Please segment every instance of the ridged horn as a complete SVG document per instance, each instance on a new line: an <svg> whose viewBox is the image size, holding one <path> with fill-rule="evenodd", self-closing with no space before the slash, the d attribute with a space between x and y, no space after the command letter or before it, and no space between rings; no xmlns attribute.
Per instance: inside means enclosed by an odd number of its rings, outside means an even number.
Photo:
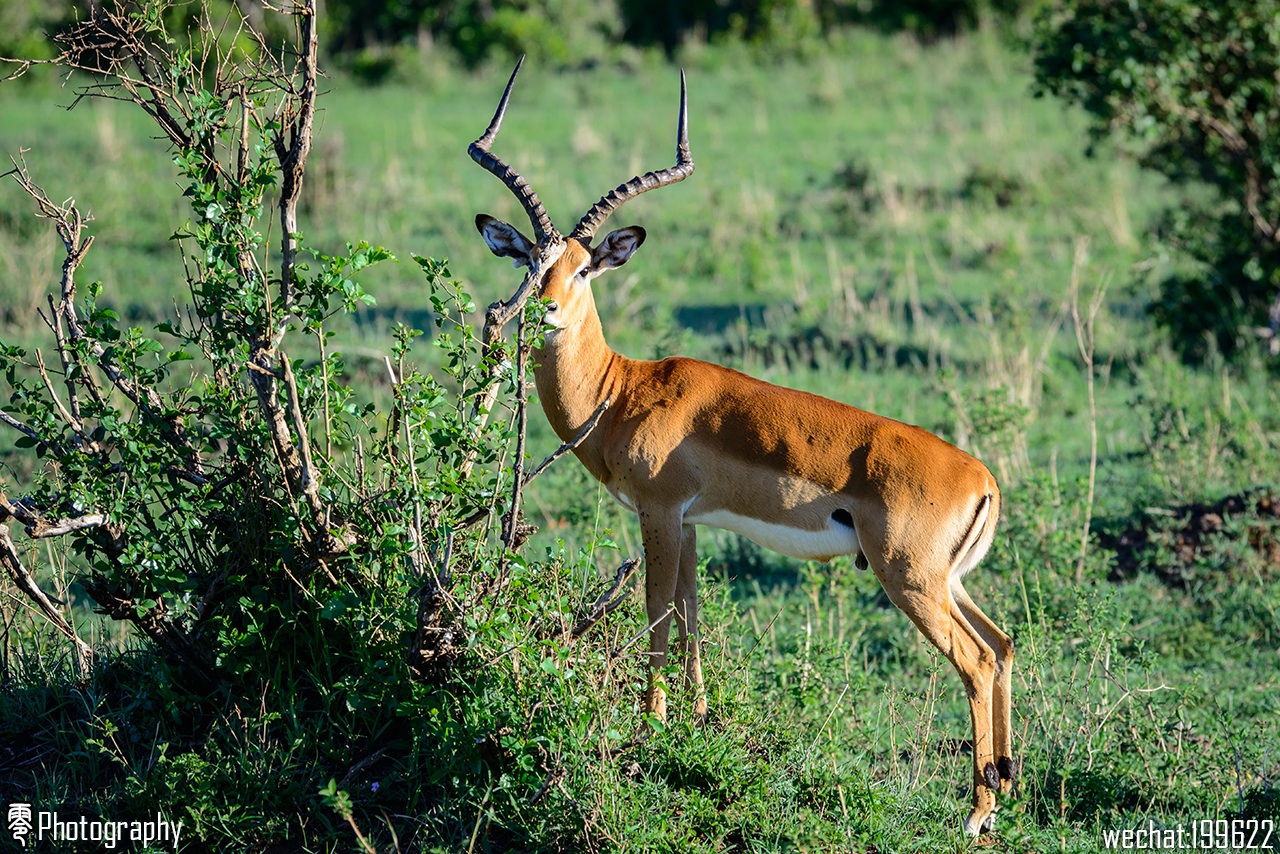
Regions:
<svg viewBox="0 0 1280 854"><path fill-rule="evenodd" d="M625 202L642 193L684 180L693 173L695 166L690 154L687 133L687 96L685 74L681 69L681 90L678 122L676 162L673 167L634 177L602 197L581 219L571 233L572 237L589 243L599 226Z"/></svg>
<svg viewBox="0 0 1280 854"><path fill-rule="evenodd" d="M559 235L539 198L525 179L504 161L491 153L490 149L499 131L516 78L524 60L522 55L511 75L492 120L483 135L469 145L468 152L473 160L500 179L514 194L527 214L534 232L534 242L540 246L553 238L558 239Z"/></svg>

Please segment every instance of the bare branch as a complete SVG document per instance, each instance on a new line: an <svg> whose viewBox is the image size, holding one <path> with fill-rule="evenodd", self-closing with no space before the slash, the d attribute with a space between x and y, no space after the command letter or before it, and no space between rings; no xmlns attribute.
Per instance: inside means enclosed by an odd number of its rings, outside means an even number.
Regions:
<svg viewBox="0 0 1280 854"><path fill-rule="evenodd" d="M0 525L6 523L9 518L14 518L23 524L27 536L33 539L49 538L80 530L106 525L108 521L105 515L96 513L84 514L77 517L62 518L52 522L44 518L33 507L30 499L22 499L11 503L4 494L0 491Z"/></svg>
<svg viewBox="0 0 1280 854"><path fill-rule="evenodd" d="M80 425L78 429L83 430L83 420L76 385L72 375L72 362L67 349L62 318L56 308L52 294L46 294L46 298L50 312L49 317L44 319L54 336L59 357L62 366L64 382L67 390L68 400L71 415L75 423Z"/></svg>
<svg viewBox="0 0 1280 854"><path fill-rule="evenodd" d="M675 613L675 606L671 605L660 615L655 619L649 622L641 631L634 635L626 642L621 646L611 650L610 656L615 658L621 655L628 649L641 639L648 636L656 626Z"/></svg>
<svg viewBox="0 0 1280 854"><path fill-rule="evenodd" d="M607 397L596 409L577 434L571 439L561 444L553 453L549 455L535 468L525 476L523 481L526 486L563 455L573 450L589 437L594 430L603 414L612 403L612 397Z"/></svg>
<svg viewBox="0 0 1280 854"><path fill-rule="evenodd" d="M270 366L273 355L265 349L257 349L262 342L256 342L248 364L250 370L249 379L256 392L260 411L265 421L279 464L284 472L286 483L291 490L302 481L302 464L291 436L285 413L278 399L277 374Z"/></svg>
<svg viewBox="0 0 1280 854"><path fill-rule="evenodd" d="M0 63L17 66L10 74L0 79L0 83L8 82L16 79L24 75L34 65L55 64L57 60L41 60L19 59L4 57L0 57Z"/></svg>
<svg viewBox="0 0 1280 854"><path fill-rule="evenodd" d="M85 529L100 527L107 524L108 520L106 516L101 514L88 514L83 516L71 518L64 518L51 522L44 522L43 526L32 529L28 528L25 532L33 539L50 538Z"/></svg>
<svg viewBox="0 0 1280 854"><path fill-rule="evenodd" d="M66 409L58 395L48 375L40 350L36 349L36 359L39 373L49 397L66 423L76 434L74 444L78 447L84 444L86 438L83 433L84 426L82 421Z"/></svg>
<svg viewBox="0 0 1280 854"><path fill-rule="evenodd" d="M53 447L57 447L56 443L48 441L33 429L27 425L0 409L0 422L22 433L29 438L40 443Z"/></svg>
<svg viewBox="0 0 1280 854"><path fill-rule="evenodd" d="M536 806L545 796L553 785L557 784L565 778L567 772L561 766L557 766L549 771L542 784L535 794L528 800L527 804L530 808Z"/></svg>
<svg viewBox="0 0 1280 854"><path fill-rule="evenodd" d="M38 608L57 629L74 643L77 653L77 663L82 675L86 675L93 656L93 649L77 635L73 627L60 610L41 589L30 572L21 561L7 525L0 523L0 561L15 584Z"/></svg>
<svg viewBox="0 0 1280 854"><path fill-rule="evenodd" d="M518 325L516 355L516 448L514 453L512 486L510 505L503 519L502 540L508 552L512 550L520 528L520 503L525 482L524 473L524 460L527 431L527 415L528 389L525 375L528 352L526 340L527 317L522 314ZM505 571L506 556L504 552L499 563L499 575Z"/></svg>
<svg viewBox="0 0 1280 854"><path fill-rule="evenodd" d="M544 271L552 266L563 253L566 245L561 240L539 247L519 288L507 301L495 301L488 307L482 333L482 356L489 364L488 379L489 385L473 407L472 420L476 425L473 438L477 438L484 428L497 399L499 388L498 380L506 369L502 360L497 358L499 342L506 324L522 312L525 304L542 278ZM459 468L462 477L467 477L474 466L476 450L468 451Z"/></svg>
<svg viewBox="0 0 1280 854"><path fill-rule="evenodd" d="M92 219L82 216L72 198L60 205L53 203L44 190L31 179L24 158L12 159L15 168L9 172L22 189L36 202L40 216L52 220L67 252L62 266L61 299L54 308L55 316L66 322L71 344L84 344L98 367L111 383L146 414L161 423L161 436L185 457L188 467L199 474L203 466L198 454L188 441L180 416L176 413L164 415L164 403L159 393L153 388L139 384L130 379L109 359L105 348L87 335L76 314L75 299L75 274L93 243L93 236L81 238L83 225ZM60 344L60 352L65 353L65 345Z"/></svg>
<svg viewBox="0 0 1280 854"><path fill-rule="evenodd" d="M89 72L100 79L82 89L77 99L88 97L102 97L133 102L150 115L173 144L182 148L190 148L192 140L185 129L191 116L180 100L175 81L160 81L153 76L156 63L152 48L144 39L147 23L141 18L100 5L95 15L58 34L55 39L64 49L52 62L65 67Z"/></svg>
<svg viewBox="0 0 1280 854"><path fill-rule="evenodd" d="M294 429L298 436L298 445L301 455L299 478L300 485L309 505L314 513L323 513L323 506L319 498L320 481L316 473L311 451L306 421L302 411L295 377L289 357L282 350L280 356L285 387L290 406Z"/></svg>
<svg viewBox="0 0 1280 854"><path fill-rule="evenodd" d="M595 625L617 609L630 597L632 590L628 589L619 596L619 591L631 580L641 565L640 558L630 558L622 563L616 571L614 581L610 588L600 595L588 611L587 615L575 625L570 634L572 640L578 639Z"/></svg>
<svg viewBox="0 0 1280 854"><path fill-rule="evenodd" d="M281 309L286 312L291 310L294 300L294 275L299 229L297 215L305 169L312 142L312 133L316 96L318 35L314 0L306 0L305 4L294 7L294 13L302 20L302 48L298 62L302 82L298 97L298 112L290 123L290 138L286 143L283 130L277 136L274 143L282 171L279 205L281 226Z"/></svg>

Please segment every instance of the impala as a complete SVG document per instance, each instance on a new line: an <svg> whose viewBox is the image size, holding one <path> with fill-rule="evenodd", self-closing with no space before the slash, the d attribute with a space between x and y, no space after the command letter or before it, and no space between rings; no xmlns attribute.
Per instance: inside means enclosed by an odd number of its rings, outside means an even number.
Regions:
<svg viewBox="0 0 1280 854"><path fill-rule="evenodd" d="M1009 792L1015 772L1011 748L1010 696L1013 649L1009 637L975 605L961 584L992 544L1002 501L996 482L984 464L927 431L806 392L779 387L715 364L679 357L647 362L621 356L607 345L590 288L594 277L625 264L646 239L645 229L633 225L613 231L592 246L597 229L622 204L641 193L681 181L694 172L687 136L687 95L682 71L675 166L637 176L604 195L563 238L525 178L489 151L501 125L520 64L516 65L487 131L468 148L472 158L512 190L531 221L532 240L510 225L481 213L476 225L492 253L529 268L525 282L549 302L543 347L534 354L537 393L551 426L565 442L579 435L594 416L599 419L573 453L614 498L638 516L644 549L651 663L643 709L664 720L667 696L659 672L667 662L669 629L673 615L697 717L706 718L697 628L696 525L726 528L786 556L825 561L844 554L871 568L891 600L958 670L969 700L973 732L973 809L963 825L974 836L992 827L997 792Z"/></svg>

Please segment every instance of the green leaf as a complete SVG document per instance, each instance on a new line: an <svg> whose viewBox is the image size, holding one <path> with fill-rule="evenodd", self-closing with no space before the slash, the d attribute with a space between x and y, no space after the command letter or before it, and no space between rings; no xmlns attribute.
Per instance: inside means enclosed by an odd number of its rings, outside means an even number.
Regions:
<svg viewBox="0 0 1280 854"><path fill-rule="evenodd" d="M342 598L334 598L325 605L321 612L322 619L332 620L336 619L348 610L348 605Z"/></svg>

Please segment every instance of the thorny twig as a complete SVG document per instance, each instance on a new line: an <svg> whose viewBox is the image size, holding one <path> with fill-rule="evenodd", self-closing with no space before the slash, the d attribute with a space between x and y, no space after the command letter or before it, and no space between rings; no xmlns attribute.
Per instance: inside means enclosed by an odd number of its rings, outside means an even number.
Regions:
<svg viewBox="0 0 1280 854"><path fill-rule="evenodd" d="M612 398L606 398L599 406L575 436L562 444L523 478L523 484L526 488L533 480L544 472L552 463L584 442L593 431L601 417L612 402ZM492 512L492 506L485 506L478 509L460 521L456 526L460 530L470 528L484 519Z"/></svg>
<svg viewBox="0 0 1280 854"><path fill-rule="evenodd" d="M642 562L637 558L630 558L622 563L616 571L614 581L610 588L600 595L588 611L587 615L574 626L570 634L571 639L576 640L623 604L631 594L630 588L619 595L619 591L634 577Z"/></svg>
<svg viewBox="0 0 1280 854"><path fill-rule="evenodd" d="M203 474L203 464L186 435L179 412L167 412L161 395L154 388L133 381L115 364L106 348L87 334L76 313L75 296L75 276L94 240L92 235L82 237L83 226L93 218L83 217L72 198L59 205L52 202L45 191L32 180L21 153L18 158L10 158L15 167L8 173L36 203L40 216L52 220L66 251L60 282L61 299L53 308L57 321L46 320L51 326L65 322L68 332L66 343L59 345L60 356L65 366L71 361L67 351L84 347L110 382L147 416L159 423L161 436L183 456L188 468L196 474ZM32 436L53 447L57 445L42 438ZM16 424L6 421L12 428L23 429ZM86 387L92 388L91 381L85 379Z"/></svg>
<svg viewBox="0 0 1280 854"><path fill-rule="evenodd" d="M545 469L562 456L580 445L594 430L603 414L612 403L612 397L607 397L596 409L576 435L562 444L536 467L524 477L522 485L526 486L542 473Z"/></svg>
<svg viewBox="0 0 1280 854"><path fill-rule="evenodd" d="M30 572L21 561L7 525L3 523L3 511L0 511L0 561L14 583L38 608L55 627L75 645L77 656L77 667L82 675L87 675L93 656L93 649L80 638L61 611L40 588Z"/></svg>
<svg viewBox="0 0 1280 854"><path fill-rule="evenodd" d="M472 410L473 438L478 437L484 428L497 399L500 387L497 381L509 366L504 360L497 358L501 350L498 346L505 325L522 312L525 304L541 281L544 270L549 269L563 253L566 245L562 242L553 242L540 248L530 263L529 269L517 291L507 301L496 301L487 308L482 334L482 358L488 362L488 376L489 384L485 392L476 402ZM462 477L467 477L474 466L477 450L473 447L464 458L459 468Z"/></svg>

